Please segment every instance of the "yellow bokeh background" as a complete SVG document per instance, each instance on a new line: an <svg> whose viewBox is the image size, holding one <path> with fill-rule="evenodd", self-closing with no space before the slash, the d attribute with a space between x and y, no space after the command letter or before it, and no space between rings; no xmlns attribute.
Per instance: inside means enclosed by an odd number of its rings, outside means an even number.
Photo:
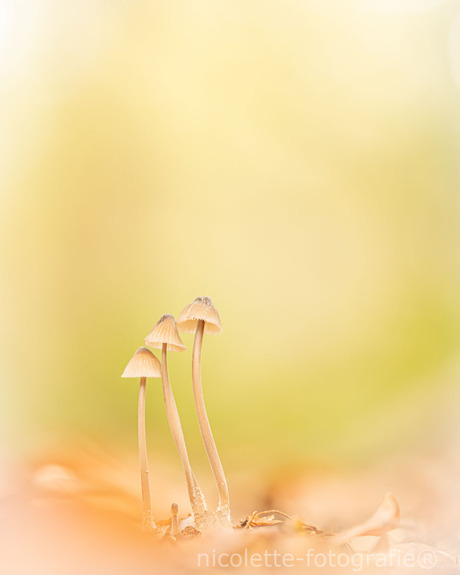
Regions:
<svg viewBox="0 0 460 575"><path fill-rule="evenodd" d="M439 427L454 384L460 346L460 206L458 190L460 7L459 2L309 1L267 1L44 2L4 3L0 9L1 151L1 387L2 453L26 452L83 438L136 450L137 384L119 379L126 363L163 312L176 315L199 294L211 296L222 317L223 335L204 339L203 380L209 415L223 459L231 468L366 460L430 440ZM184 336L188 351L170 356L171 377L190 450L197 462L205 463L193 406L190 376L192 337ZM148 393L149 449L174 458L158 381L150 381Z"/></svg>

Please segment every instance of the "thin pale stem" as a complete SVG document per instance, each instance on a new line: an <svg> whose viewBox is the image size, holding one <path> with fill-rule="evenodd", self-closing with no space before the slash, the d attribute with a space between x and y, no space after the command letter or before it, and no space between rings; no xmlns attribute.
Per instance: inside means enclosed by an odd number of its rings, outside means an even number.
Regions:
<svg viewBox="0 0 460 575"><path fill-rule="evenodd" d="M142 377L140 380L138 410L138 432L139 452L140 466L143 512L143 528L147 529L151 529L156 527L152 516L150 490L146 440L145 415L146 378Z"/></svg>
<svg viewBox="0 0 460 575"><path fill-rule="evenodd" d="M192 472L192 480L195 487L195 489L196 489L200 490L198 482L193 472L193 469Z"/></svg>
<svg viewBox="0 0 460 575"><path fill-rule="evenodd" d="M213 436L207 415L204 399L201 380L201 353L205 322L202 320L198 320L196 330L193 350L192 365L192 374L194 398L201 433L209 461L216 481L219 497L219 504L218 511L226 518L230 521L230 501L227 483L222 464L220 460Z"/></svg>
<svg viewBox="0 0 460 575"><path fill-rule="evenodd" d="M184 469L186 478L188 493L194 516L201 515L206 511L206 502L194 475L190 465L184 437L180 419L169 378L167 364L167 344L163 344L162 349L162 357L161 370L164 398L167 417L170 429Z"/></svg>

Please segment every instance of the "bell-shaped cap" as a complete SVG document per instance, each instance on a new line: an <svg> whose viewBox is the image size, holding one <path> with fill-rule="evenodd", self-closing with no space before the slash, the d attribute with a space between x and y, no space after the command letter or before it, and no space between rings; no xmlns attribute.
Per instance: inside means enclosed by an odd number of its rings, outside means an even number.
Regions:
<svg viewBox="0 0 460 575"><path fill-rule="evenodd" d="M124 378L140 378L142 377L161 378L161 363L151 351L145 347L141 347L136 351L131 359L128 363L121 377Z"/></svg>
<svg viewBox="0 0 460 575"><path fill-rule="evenodd" d="M177 321L177 325L180 330L186 333L194 333L199 319L205 321L204 332L210 334L217 334L221 333L222 329L220 318L218 313L210 297L198 297L182 311Z"/></svg>
<svg viewBox="0 0 460 575"><path fill-rule="evenodd" d="M163 344L166 343L168 351L182 351L186 349L186 347L181 340L177 329L175 320L173 316L169 314L164 314L150 332L145 339L145 344L153 348L161 349Z"/></svg>

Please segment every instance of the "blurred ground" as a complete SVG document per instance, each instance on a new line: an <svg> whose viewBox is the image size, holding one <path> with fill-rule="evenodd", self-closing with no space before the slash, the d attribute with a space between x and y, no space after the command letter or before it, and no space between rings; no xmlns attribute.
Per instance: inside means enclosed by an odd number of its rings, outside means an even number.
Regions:
<svg viewBox="0 0 460 575"><path fill-rule="evenodd" d="M199 554L208 554L211 565L221 553L253 554L273 550L305 558L309 549L315 549L317 554L325 553L331 548L319 539L291 531L289 522L281 530L276 527L210 534L188 541L157 540L140 531L141 507L138 492L137 467L131 457L110 454L94 446L85 445L60 454L50 454L27 465L11 467L2 479L0 499L1 536L0 551L2 572L13 575L33 571L37 573L126 573L201 572ZM394 493L401 507L401 526L389 534L384 547L377 548L381 558L393 548L393 566L369 564L357 569L358 559L366 558L378 542L378 537L355 538L346 552L350 562L344 572L389 573L419 573L421 568L419 564L398 571L396 561L413 553L438 552L434 573L456 573L460 540L458 476L459 460L449 452L399 459L384 459L375 468L355 469L353 473L316 469L267 477L254 470L240 471L238 480L231 474L234 525L256 510L275 508L327 532L340 532L366 520L377 507L388 489ZM170 502L179 502L182 517L189 513L184 485L175 483L168 468L155 462L152 479L155 520L168 519ZM334 572L338 567L329 565L317 567L319 572ZM270 567L259 569L249 566L245 571L270 572ZM294 572L306 570L303 564L295 566ZM345 548L333 548L335 553L345 553ZM206 483L205 490L208 494L214 487Z"/></svg>

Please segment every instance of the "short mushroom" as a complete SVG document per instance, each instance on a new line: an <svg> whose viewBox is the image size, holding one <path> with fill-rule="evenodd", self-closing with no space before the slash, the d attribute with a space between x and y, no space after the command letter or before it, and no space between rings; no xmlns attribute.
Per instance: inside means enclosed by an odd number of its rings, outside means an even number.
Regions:
<svg viewBox="0 0 460 575"><path fill-rule="evenodd" d="M217 485L219 497L219 505L217 511L218 517L225 523L230 524L231 519L230 512L230 503L227 483L222 464L220 460L207 415L204 399L201 378L201 357L203 333L216 334L221 333L222 329L220 317L210 297L198 297L182 311L177 321L177 327L182 331L188 333L195 333L192 361L192 374L194 397L200 429L207 454Z"/></svg>
<svg viewBox="0 0 460 575"><path fill-rule="evenodd" d="M161 366L159 361L151 351L144 347L140 347L135 353L127 365L121 377L124 378L140 378L139 396L138 405L138 435L140 467L143 510L143 519L142 523L143 529L154 529L156 526L152 516L150 490L146 442L145 411L146 379L149 377L156 378L161 378Z"/></svg>
<svg viewBox="0 0 460 575"><path fill-rule="evenodd" d="M170 536L175 537L180 533L180 529L178 515L178 506L175 502L171 506L171 523Z"/></svg>
<svg viewBox="0 0 460 575"><path fill-rule="evenodd" d="M151 347L162 349L162 356L161 373L166 411L168 421L175 444L178 450L185 473L189 497L193 513L196 518L206 513L206 502L196 479L191 468L179 415L169 378L167 363L167 351L184 351L186 347L181 340L176 325L174 317L169 314L164 314L150 332L145 339L145 344Z"/></svg>

